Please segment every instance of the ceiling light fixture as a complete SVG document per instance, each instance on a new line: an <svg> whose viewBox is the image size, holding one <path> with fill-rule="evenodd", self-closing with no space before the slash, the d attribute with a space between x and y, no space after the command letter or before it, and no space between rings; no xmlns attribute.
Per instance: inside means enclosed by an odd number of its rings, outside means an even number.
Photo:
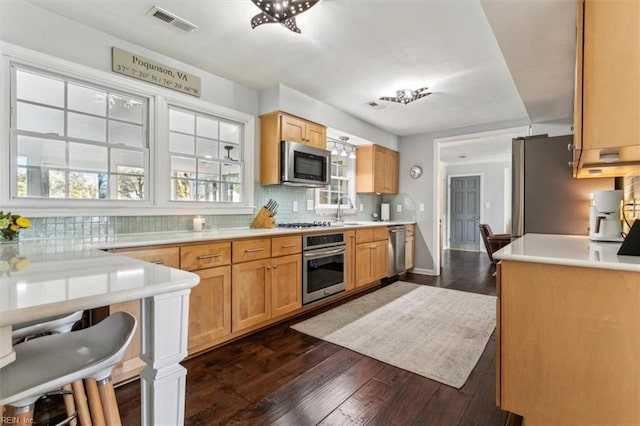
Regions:
<svg viewBox="0 0 640 426"><path fill-rule="evenodd" d="M396 91L396 97L382 97L378 100L400 103L405 105L409 103L427 96L432 94L431 92L427 92L428 87L424 87L419 89L414 90L406 89Z"/></svg>
<svg viewBox="0 0 640 426"><path fill-rule="evenodd" d="M250 0L263 12L254 16L251 21L251 26L253 30L260 25L270 23L279 23L293 32L301 33L301 30L297 27L295 17L314 6L320 0Z"/></svg>
<svg viewBox="0 0 640 426"><path fill-rule="evenodd" d="M338 155L337 146L336 148L336 144L337 143L333 142L333 149L331 150L331 154L334 155Z"/></svg>

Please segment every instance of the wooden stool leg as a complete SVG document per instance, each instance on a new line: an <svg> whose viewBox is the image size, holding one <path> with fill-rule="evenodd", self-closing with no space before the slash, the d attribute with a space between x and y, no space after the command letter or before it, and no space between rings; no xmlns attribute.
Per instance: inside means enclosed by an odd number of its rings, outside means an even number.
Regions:
<svg viewBox="0 0 640 426"><path fill-rule="evenodd" d="M83 383L82 380L78 380L72 383L73 395L78 413L78 418L82 426L92 426L91 418L89 412L89 408L87 404L87 401Z"/></svg>
<svg viewBox="0 0 640 426"><path fill-rule="evenodd" d="M67 417L70 417L76 413L76 408L75 406L73 393L71 385L66 385L62 388L64 392L63 395L63 399L65 406ZM68 424L71 426L77 426L77 421L75 418Z"/></svg>
<svg viewBox="0 0 640 426"><path fill-rule="evenodd" d="M99 393L103 408L106 422L110 426L122 426L113 384L110 376L105 379L97 381Z"/></svg>
<svg viewBox="0 0 640 426"><path fill-rule="evenodd" d="M95 380L91 379L85 379L85 385L87 392L91 417L94 426L106 426L103 409L101 404L99 392L97 384Z"/></svg>

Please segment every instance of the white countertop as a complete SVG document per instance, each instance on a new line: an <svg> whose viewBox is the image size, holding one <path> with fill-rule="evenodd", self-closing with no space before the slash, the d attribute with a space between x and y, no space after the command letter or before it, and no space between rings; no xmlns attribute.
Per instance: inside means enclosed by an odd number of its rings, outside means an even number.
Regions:
<svg viewBox="0 0 640 426"><path fill-rule="evenodd" d="M16 244L0 244L0 327L50 316L112 304L192 288L199 282L199 277L191 273L81 246L75 246L68 241L38 240L32 242L26 241Z"/></svg>
<svg viewBox="0 0 640 426"><path fill-rule="evenodd" d="M622 243L600 242L592 241L586 236L555 235L549 234L526 234L492 255L496 258L503 260L518 261L606 269L640 272L640 256L620 256L616 254Z"/></svg>

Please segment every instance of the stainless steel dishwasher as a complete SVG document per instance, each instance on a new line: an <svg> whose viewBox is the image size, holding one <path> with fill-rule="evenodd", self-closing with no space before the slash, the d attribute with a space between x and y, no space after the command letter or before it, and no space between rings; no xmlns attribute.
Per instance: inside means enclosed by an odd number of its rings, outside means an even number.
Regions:
<svg viewBox="0 0 640 426"><path fill-rule="evenodd" d="M404 271L405 267L405 226L403 225L388 226L388 278L397 278L398 274Z"/></svg>

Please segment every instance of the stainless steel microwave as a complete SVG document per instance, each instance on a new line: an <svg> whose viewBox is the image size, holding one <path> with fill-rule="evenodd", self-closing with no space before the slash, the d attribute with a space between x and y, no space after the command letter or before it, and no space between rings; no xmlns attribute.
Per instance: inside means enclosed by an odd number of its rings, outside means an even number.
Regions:
<svg viewBox="0 0 640 426"><path fill-rule="evenodd" d="M281 141L281 182L285 185L289 185L311 187L319 187L328 185L330 182L330 167L331 153L329 151L290 141Z"/></svg>

